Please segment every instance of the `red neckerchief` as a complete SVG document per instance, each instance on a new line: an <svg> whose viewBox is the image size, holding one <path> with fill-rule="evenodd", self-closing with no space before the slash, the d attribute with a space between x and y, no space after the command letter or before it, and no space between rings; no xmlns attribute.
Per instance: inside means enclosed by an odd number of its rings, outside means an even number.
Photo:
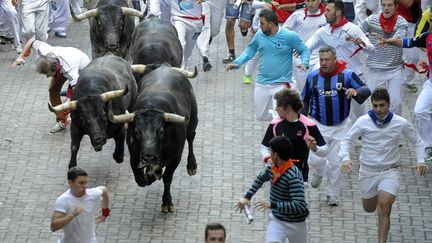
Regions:
<svg viewBox="0 0 432 243"><path fill-rule="evenodd" d="M300 160L296 160L288 159L286 162L279 167L276 167L274 163L273 164L271 168L271 169L273 176L272 184L276 184L280 178L286 171L292 167L294 162L298 162Z"/></svg>
<svg viewBox="0 0 432 243"><path fill-rule="evenodd" d="M348 23L349 22L348 19L347 20L344 16L339 22L340 23L336 23L332 25L331 26L331 32L332 34L335 29L340 27Z"/></svg>
<svg viewBox="0 0 432 243"><path fill-rule="evenodd" d="M56 61L57 59L57 63L56 74L57 80L60 80L61 74L61 65L59 60L57 57Z"/></svg>
<svg viewBox="0 0 432 243"><path fill-rule="evenodd" d="M320 4L320 6L319 13L312 14L308 14L308 8L304 8L305 15L304 19L306 19L308 17L313 17L322 16L320 15L324 14L326 6L324 4Z"/></svg>
<svg viewBox="0 0 432 243"><path fill-rule="evenodd" d="M336 66L335 66L334 70L329 73L326 73L321 70L321 67L320 70L320 75L326 77L331 77L342 72L342 71L346 69L347 62L341 60L337 60L336 62Z"/></svg>
<svg viewBox="0 0 432 243"><path fill-rule="evenodd" d="M395 25L397 21L398 17L398 14L396 13L391 17L388 19L386 19L382 13L380 15L379 22L382 28L385 33L392 33Z"/></svg>

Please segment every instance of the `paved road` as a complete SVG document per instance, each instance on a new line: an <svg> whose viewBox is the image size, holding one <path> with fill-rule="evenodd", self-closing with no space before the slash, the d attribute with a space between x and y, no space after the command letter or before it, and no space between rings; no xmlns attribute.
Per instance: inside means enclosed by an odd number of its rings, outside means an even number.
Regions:
<svg viewBox="0 0 432 243"><path fill-rule="evenodd" d="M222 222L228 229L228 242L262 242L265 234L265 220L262 212L256 212L254 222L248 226L241 214L234 213L232 206L245 191L262 166L259 153L259 145L267 124L254 121L252 107L253 86L242 84L240 71L225 73L221 60L227 51L223 32L212 42L210 59L214 67L210 73L201 73L192 81L199 104L199 122L195 143L195 153L198 163L198 174L193 177L187 176L186 161L182 161L175 174L172 190L172 195L177 211L172 214L162 214L160 210L163 186L161 180L148 187L140 188L134 182L127 155L123 164L116 164L112 158L113 142L109 142L99 154L93 151L88 139L84 139L78 158L78 164L90 173L90 186L107 185L110 191L112 214L108 221L96 227L97 237L100 242L150 242L154 243L203 242L204 227L207 222L216 221ZM54 199L68 188L65 176L69 159L69 130L51 135L49 131L55 117L47 110L48 94L48 80L35 72L34 57L29 59L26 65L13 70L8 67L17 55L7 46L0 46L0 242L55 242L61 233L51 233L49 227ZM311 214L308 220L310 242L317 243L344 242L357 243L376 242L377 235L376 214L366 214L362 209L358 192L357 177L354 173L347 177L343 192L343 204L338 207L329 207L325 201L325 196L319 189L308 189L307 194ZM409 163L415 161L415 153L403 140L402 157L404 165L401 175L401 190L393 209L389 242L412 243L432 242L432 175L421 177L414 175L409 168ZM78 47L90 55L88 24L84 22L71 24L68 39L59 39L50 34L49 44ZM416 95L409 94L404 106L403 114L410 119ZM238 32L236 42L238 52L242 50L250 38L242 38ZM192 61L200 67L199 59ZM260 192L255 198L264 198Z"/></svg>

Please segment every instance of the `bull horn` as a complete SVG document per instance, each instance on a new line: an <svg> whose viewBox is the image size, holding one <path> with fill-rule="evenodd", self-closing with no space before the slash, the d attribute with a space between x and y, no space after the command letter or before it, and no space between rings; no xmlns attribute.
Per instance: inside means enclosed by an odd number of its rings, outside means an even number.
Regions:
<svg viewBox="0 0 432 243"><path fill-rule="evenodd" d="M93 10L89 10L83 13L76 15L72 15L72 16L76 21L80 21L87 18L92 17L96 17L97 15L98 10L96 9L91 9Z"/></svg>
<svg viewBox="0 0 432 243"><path fill-rule="evenodd" d="M146 65L140 64L135 64L131 65L132 72L137 73L143 74L146 68Z"/></svg>
<svg viewBox="0 0 432 243"><path fill-rule="evenodd" d="M64 103L56 106L54 107L52 107L50 103L48 103L48 107L51 112L62 112L68 109L75 110L77 105L77 101L68 101Z"/></svg>
<svg viewBox="0 0 432 243"><path fill-rule="evenodd" d="M128 92L128 88L126 85L126 88L122 90L116 90L110 91L100 94L100 96L103 102L106 102L112 99L126 95Z"/></svg>
<svg viewBox="0 0 432 243"><path fill-rule="evenodd" d="M194 71L195 72L191 72L177 67L172 67L172 69L177 71L183 74L188 78L195 78L197 75L198 73L196 65Z"/></svg>
<svg viewBox="0 0 432 243"><path fill-rule="evenodd" d="M185 119L185 118L186 117L182 116L176 114L170 113L164 113L164 119L166 122L183 123L184 123Z"/></svg>
<svg viewBox="0 0 432 243"><path fill-rule="evenodd" d="M144 16L144 14L140 11L130 8L126 7L121 7L123 15L131 15L141 18L145 17Z"/></svg>
<svg viewBox="0 0 432 243"><path fill-rule="evenodd" d="M111 122L116 123L124 123L133 122L134 120L135 114L133 113L127 113L129 114L115 115L109 117Z"/></svg>

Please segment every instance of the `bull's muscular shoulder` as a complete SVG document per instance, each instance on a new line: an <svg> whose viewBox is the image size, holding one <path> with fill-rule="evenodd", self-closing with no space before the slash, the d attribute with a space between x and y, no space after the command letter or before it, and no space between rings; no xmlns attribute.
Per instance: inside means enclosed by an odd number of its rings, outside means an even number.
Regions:
<svg viewBox="0 0 432 243"><path fill-rule="evenodd" d="M119 6L124 7L128 7L128 3L127 0L98 0L100 1L95 1L94 0L95 4L94 6L99 7L101 7L109 5Z"/></svg>

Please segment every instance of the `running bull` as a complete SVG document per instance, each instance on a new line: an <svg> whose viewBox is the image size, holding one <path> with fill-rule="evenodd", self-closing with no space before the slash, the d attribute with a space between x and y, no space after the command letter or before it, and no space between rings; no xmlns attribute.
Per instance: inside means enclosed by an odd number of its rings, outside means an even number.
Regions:
<svg viewBox="0 0 432 243"><path fill-rule="evenodd" d="M121 58L110 54L103 57L94 59L87 67L80 72L79 78L73 92L71 100L60 105L53 107L49 106L50 110L54 112L60 112L71 108L71 155L69 169L77 165L77 153L80 147L81 141L84 135L88 135L95 151L101 151L108 138L114 138L115 142L115 150L113 154L114 160L118 163L123 162L124 152L124 143L126 135L125 128L120 124L112 123L108 118L109 112L113 114L124 114L126 110L131 111L134 106L137 92L137 87L130 64Z"/></svg>
<svg viewBox="0 0 432 243"><path fill-rule="evenodd" d="M134 64L143 64L147 65L146 72L147 73L160 66L160 64L167 62L173 67L180 67L182 62L183 53L181 44L178 38L177 32L174 26L169 21L165 21L153 16L151 16L137 25L133 33L131 51L131 57ZM137 80L141 79L142 75L136 74Z"/></svg>
<svg viewBox="0 0 432 243"><path fill-rule="evenodd" d="M100 0L95 2L94 6L91 7L92 9L78 15L72 14L73 18L78 21L88 18L90 18L90 36L93 59L99 57L104 56L107 52L111 52L116 55L127 59L131 43L131 39L135 26L134 15L141 18L143 17L143 13L129 7L127 0Z"/></svg>
<svg viewBox="0 0 432 243"><path fill-rule="evenodd" d="M196 174L197 165L193 150L193 142L198 121L197 112L197 105L193 89L187 77L196 77L196 67L194 74L172 67L167 64L162 64L159 68L145 75L138 84L138 96L132 113L109 117L115 122L123 123L128 122L127 142L130 154L130 161L136 183L142 187L152 184L156 180L163 178L164 186L162 212L166 213L174 211L170 189L174 172L179 165L186 139L188 143L187 173L191 176Z"/></svg>

